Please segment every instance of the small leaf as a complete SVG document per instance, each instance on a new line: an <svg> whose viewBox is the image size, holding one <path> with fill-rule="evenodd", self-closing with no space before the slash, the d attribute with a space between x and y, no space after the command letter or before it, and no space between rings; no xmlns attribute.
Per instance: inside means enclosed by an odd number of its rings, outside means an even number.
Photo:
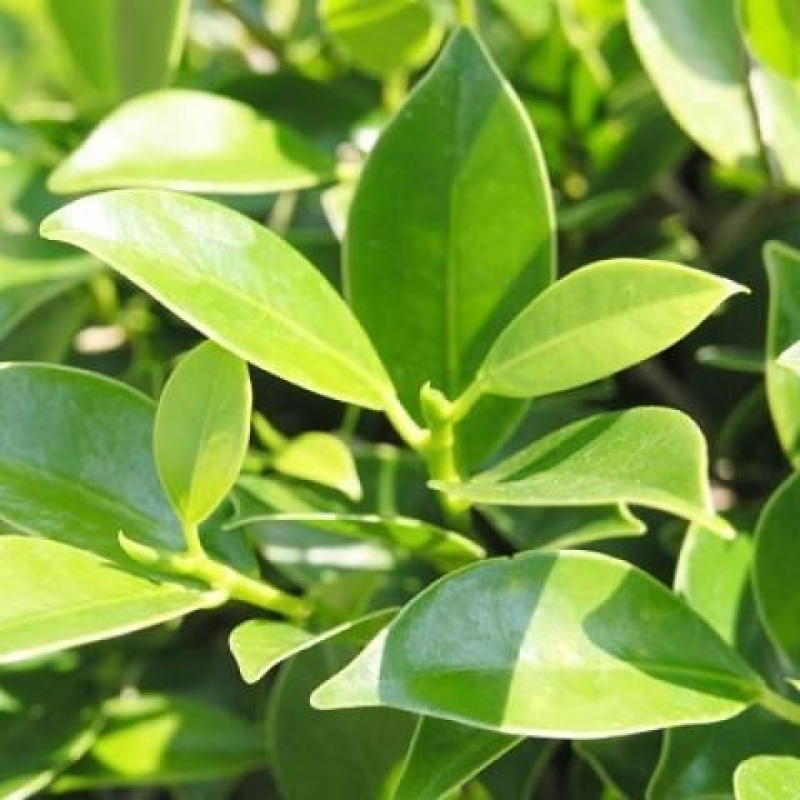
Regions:
<svg viewBox="0 0 800 800"><path fill-rule="evenodd" d="M316 690L311 703L323 709L381 705L458 721L506 734L568 738L595 738L726 719L742 712L763 690L760 679L708 625L662 585L629 564L596 554L567 551L557 554L531 553L509 560L488 561L444 578L415 598L385 631L378 635L350 665Z"/></svg>
<svg viewBox="0 0 800 800"><path fill-rule="evenodd" d="M800 758L769 756L760 756L745 761L737 768L734 777L736 800L795 800L800 782Z"/></svg>
<svg viewBox="0 0 800 800"><path fill-rule="evenodd" d="M301 255L265 228L239 214L206 200L160 190L119 190L82 198L51 215L42 224L42 235L82 247L108 263L208 337L253 364L312 391L369 408L382 409L394 397L390 382L368 339L339 295Z"/></svg>
<svg viewBox="0 0 800 800"><path fill-rule="evenodd" d="M440 41L442 32L436 21L430 2L426 0L321 0L319 11L321 21L334 43L358 68L376 77L384 77L421 66L433 55Z"/></svg>
<svg viewBox="0 0 800 800"><path fill-rule="evenodd" d="M251 620L241 624L230 634L229 645L244 681L249 684L256 683L269 671L292 656L342 635L362 635L368 638L383 627L395 614L394 610L376 612L367 616L343 624L318 634L314 634L287 623L262 620Z"/></svg>
<svg viewBox="0 0 800 800"><path fill-rule="evenodd" d="M339 490L354 502L360 500L363 492L354 459L350 450L342 440L334 435L321 432L310 432L296 437L288 442L276 455L272 464L275 470L285 475L310 481Z"/></svg>
<svg viewBox="0 0 800 800"><path fill-rule="evenodd" d="M768 67L786 78L793 79L800 77L800 6L793 0L738 0L740 20L746 41L756 58Z"/></svg>
<svg viewBox="0 0 800 800"><path fill-rule="evenodd" d="M258 117L253 108L224 97L198 91L181 89L155 92L130 100L116 109L94 129L87 139L49 176L48 187L56 193L74 193L121 187L163 188L206 193L255 194L308 188L331 178L335 175L335 162L298 133L276 122Z"/></svg>
<svg viewBox="0 0 800 800"><path fill-rule="evenodd" d="M252 396L246 363L211 342L207 342L197 347L181 360L163 390L155 420L154 445L157 469L163 486L179 516L187 524L196 524L207 518L221 502L236 482L246 453L249 437Z"/></svg>
<svg viewBox="0 0 800 800"><path fill-rule="evenodd" d="M478 379L488 392L513 397L531 397L549 394L580 386L605 377L653 356L678 341L718 307L726 298L743 289L730 281L699 271L664 262L618 259L593 264L571 273L541 294L503 331L489 352Z"/></svg>
<svg viewBox="0 0 800 800"><path fill-rule="evenodd" d="M454 497L480 504L520 506L588 506L621 503L656 508L705 525L721 536L732 536L732 530L725 521L715 516L707 476L707 453L702 435L693 422L682 413L670 409L642 407L628 411L602 414L574 423L546 436L492 469L463 484L432 484Z"/></svg>
<svg viewBox="0 0 800 800"><path fill-rule="evenodd" d="M101 734L85 758L58 780L55 787L56 791L70 791L127 786L178 785L236 776L264 765L265 755L262 736L258 728L229 712L197 700L167 695L134 695L119 697L105 705L107 720Z"/></svg>
<svg viewBox="0 0 800 800"><path fill-rule="evenodd" d="M521 743L523 739L431 717L421 717L410 746L409 751L391 800L439 800L457 790L482 770Z"/></svg>
<svg viewBox="0 0 800 800"><path fill-rule="evenodd" d="M157 583L138 574L124 571L119 565L89 553L53 541L8 535L0 537L0 583L4 588L4 601L0 609L0 664L11 663L76 646L119 636L162 623L200 609L212 607L225 600L224 593L194 590L177 584Z"/></svg>

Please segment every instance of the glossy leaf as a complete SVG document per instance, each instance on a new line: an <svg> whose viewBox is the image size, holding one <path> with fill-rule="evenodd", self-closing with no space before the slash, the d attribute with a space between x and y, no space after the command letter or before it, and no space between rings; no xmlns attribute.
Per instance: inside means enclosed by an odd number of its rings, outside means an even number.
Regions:
<svg viewBox="0 0 800 800"><path fill-rule="evenodd" d="M122 555L116 542L119 530L142 542L174 550L183 548L179 525L159 485L152 453L154 406L146 398L123 385L93 374L42 365L5 364L0 371L0 451L0 518L18 529L59 540L115 560Z"/></svg>
<svg viewBox="0 0 800 800"><path fill-rule="evenodd" d="M523 739L431 717L421 717L410 746L408 754L391 800L438 800L457 790L486 767L520 744Z"/></svg>
<svg viewBox="0 0 800 800"><path fill-rule="evenodd" d="M15 536L0 536L0 583L4 588L4 602L0 611L0 663L12 663L83 644L123 635L177 618L200 609L212 607L224 601L224 593L191 589L181 585L156 582L139 574L124 571L119 565L89 553L53 541Z"/></svg>
<svg viewBox="0 0 800 800"><path fill-rule="evenodd" d="M271 120L259 117L253 108L227 98L194 90L175 89L152 93L132 99L115 110L95 128L86 140L51 174L48 184L52 191L63 193L85 192L118 187L161 188L210 193L252 194L304 189L334 177L335 163L326 153L289 128Z"/></svg>
<svg viewBox="0 0 800 800"><path fill-rule="evenodd" d="M352 304L390 371L404 405L418 416L420 388L429 381L452 399L469 384L494 339L510 320L553 279L555 264L554 216L547 175L537 139L513 92L472 33L464 29L455 35L432 70L420 83L379 140L364 169L351 210L345 247L346 288ZM494 438L505 432L509 405L494 414L495 431L487 425L484 436Z"/></svg>
<svg viewBox="0 0 800 800"><path fill-rule="evenodd" d="M441 38L441 32L430 3L426 0L320 0L320 18L328 34L336 45L356 67L374 76L383 77L420 66L432 56Z"/></svg>
<svg viewBox="0 0 800 800"><path fill-rule="evenodd" d="M344 442L334 435L321 432L310 432L299 436L291 440L277 452L272 463L273 468L282 474L318 483L339 490L356 503L361 497L363 492L352 453Z"/></svg>
<svg viewBox="0 0 800 800"><path fill-rule="evenodd" d="M739 0L740 21L747 43L756 58L771 69L787 78L794 79L800 77L800 7L791 0Z"/></svg>
<svg viewBox="0 0 800 800"><path fill-rule="evenodd" d="M42 225L43 236L80 246L108 263L193 326L235 354L276 375L318 393L370 408L383 408L393 395L391 384L368 339L338 294L303 257L272 233L243 216L203 199L152 190L122 190L81 198L47 218Z"/></svg>
<svg viewBox="0 0 800 800"><path fill-rule="evenodd" d="M594 738L725 719L742 712L761 692L761 681L704 621L653 579L625 562L594 554L566 551L559 554L534 553L507 560L488 561L441 580L413 600L387 628L354 661L315 692L311 699L317 709L382 705L445 718L509 734L574 738ZM451 625L456 614L461 624Z"/></svg>
<svg viewBox="0 0 800 800"><path fill-rule="evenodd" d="M796 758L771 756L761 756L744 761L736 770L735 777L736 800L794 800L800 785L800 759Z"/></svg>
<svg viewBox="0 0 800 800"><path fill-rule="evenodd" d="M568 275L541 294L503 331L492 347L480 371L478 380L487 392L514 397L534 397L570 389L598 380L649 358L678 341L710 314L726 299L742 289L730 281L700 271L662 262L620 259L592 264Z"/></svg>
<svg viewBox="0 0 800 800"><path fill-rule="evenodd" d="M800 594L786 590L793 585L800 568L800 541L796 534L796 523L800 513L800 475L795 474L780 487L765 507L759 520L756 532L754 571L755 589L760 611L765 628L776 645L791 658L795 664L800 665L800 631L796 623L800 609Z"/></svg>
<svg viewBox="0 0 800 800"><path fill-rule="evenodd" d="M656 508L704 524L722 536L731 536L731 530L725 521L715 517L706 475L707 467L706 447L700 432L689 418L674 410L644 407L622 412L602 414L574 423L546 436L490 470L463 484L433 484L454 497L485 505L538 506L587 506L620 503Z"/></svg>
<svg viewBox="0 0 800 800"><path fill-rule="evenodd" d="M134 694L110 701L105 708L107 720L101 734L85 758L58 780L55 790L62 791L122 786L175 785L239 775L264 765L265 756L262 736L255 726L227 711L197 700L175 696Z"/></svg>
<svg viewBox="0 0 800 800"><path fill-rule="evenodd" d="M169 79L180 57L189 9L189 0L48 0L47 4L55 27L82 82L91 89L99 101L109 105L134 94L163 86Z"/></svg>
<svg viewBox="0 0 800 800"><path fill-rule="evenodd" d="M232 632L229 641L230 647L244 681L251 684L258 681L277 665L299 653L342 635L363 635L368 638L383 627L394 615L395 611L379 611L364 617L351 621L318 634L314 634L287 623L263 620L250 620L238 626Z"/></svg>
<svg viewBox="0 0 800 800"><path fill-rule="evenodd" d="M163 486L179 517L187 524L195 524L207 518L221 502L236 482L246 453L249 437L252 396L246 364L211 341L197 347L182 359L168 381L161 396L155 421L154 446L157 469Z"/></svg>

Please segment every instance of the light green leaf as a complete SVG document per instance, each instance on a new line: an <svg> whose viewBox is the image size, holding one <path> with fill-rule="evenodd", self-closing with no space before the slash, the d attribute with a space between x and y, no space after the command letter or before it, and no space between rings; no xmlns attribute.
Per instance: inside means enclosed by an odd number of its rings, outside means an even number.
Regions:
<svg viewBox="0 0 800 800"><path fill-rule="evenodd" d="M336 45L356 67L376 77L385 77L401 71L409 71L424 64L434 53L441 39L442 31L436 20L429 0L320 0L320 19L328 34Z"/></svg>
<svg viewBox="0 0 800 800"><path fill-rule="evenodd" d="M354 459L350 450L342 440L334 435L321 432L310 432L291 439L275 456L272 465L275 470L285 475L310 481L339 490L355 503L360 499L363 492Z"/></svg>
<svg viewBox="0 0 800 800"><path fill-rule="evenodd" d="M75 646L123 635L183 616L193 611L218 605L225 600L225 593L195 590L176 584L158 583L141 575L124 571L118 564L63 544L47 540L8 535L0 537L0 583L4 588L4 601L0 610L0 664L12 663Z"/></svg>
<svg viewBox="0 0 800 800"><path fill-rule="evenodd" d="M800 466L800 376L790 368L791 358L784 355L784 351L800 339L800 253L778 242L769 242L764 251L770 293L769 318L767 336L766 385L770 411L777 434L787 456L796 466Z"/></svg>
<svg viewBox="0 0 800 800"><path fill-rule="evenodd" d="M588 506L621 503L656 508L705 525L721 536L732 536L732 531L725 521L715 516L707 476L707 452L701 432L687 416L671 409L642 407L627 411L602 414L574 423L544 437L495 467L463 484L432 484L454 497L479 504L521 506Z"/></svg>
<svg viewBox="0 0 800 800"><path fill-rule="evenodd" d="M516 96L472 32L462 30L455 35L432 70L418 85L376 145L363 172L351 210L345 248L346 289L352 304L390 371L404 406L419 417L419 391L427 381L453 399L470 383L494 339L518 312L553 279L555 268L555 222L547 173L536 136ZM503 439L514 405L503 404L484 422L483 435L489 443Z"/></svg>
<svg viewBox="0 0 800 800"><path fill-rule="evenodd" d="M6 364L0 370L0 519L24 531L56 539L113 559L121 558L116 536L121 529L140 542L172 550L183 549L179 524L159 485L152 453L154 405L143 396L125 386L93 374L46 365Z"/></svg>
<svg viewBox="0 0 800 800"><path fill-rule="evenodd" d="M800 759L790 757L761 756L746 760L737 769L734 776L736 800L794 800L797 796L798 787L800 787Z"/></svg>
<svg viewBox="0 0 800 800"><path fill-rule="evenodd" d="M788 348L781 354L777 360L777 364L793 371L795 374L800 375L800 342L796 342L795 344Z"/></svg>
<svg viewBox="0 0 800 800"><path fill-rule="evenodd" d="M230 648L245 682L251 684L257 682L276 666L295 655L341 635L362 635L367 639L382 628L395 614L395 610L386 610L353 620L318 634L314 634L287 623L263 620L252 620L242 623L232 631L229 641Z"/></svg>
<svg viewBox="0 0 800 800"><path fill-rule="evenodd" d="M179 517L187 524L196 524L207 518L235 485L248 447L252 396L246 363L210 341L197 347L181 360L163 390L155 419L154 446L157 469L163 486Z"/></svg>
<svg viewBox="0 0 800 800"><path fill-rule="evenodd" d="M796 624L800 611L800 594L786 589L793 586L800 571L800 539L797 535L797 521L800 517L800 474L795 474L783 483L764 508L756 529L755 554L753 571L755 590L763 623L773 642L792 659L796 666L800 666L800 627Z"/></svg>
<svg viewBox="0 0 800 800"><path fill-rule="evenodd" d="M411 743L407 757L391 800L438 800L457 790L482 770L521 743L523 739L431 717L421 717Z"/></svg>
<svg viewBox="0 0 800 800"><path fill-rule="evenodd" d="M335 163L332 158L294 131L276 122L259 117L251 107L221 96L193 90L176 89L152 93L132 99L115 110L95 128L86 140L51 174L48 185L55 192L72 193L119 187L163 188L208 193L255 194L308 188L334 177Z"/></svg>
<svg viewBox="0 0 800 800"><path fill-rule="evenodd" d="M167 83L180 58L189 10L189 0L46 0L52 20L80 81L92 91L98 102L108 105L135 94L161 87Z"/></svg>
<svg viewBox="0 0 800 800"><path fill-rule="evenodd" d="M383 705L458 721L507 734L570 738L595 738L726 719L742 712L763 690L760 679L708 625L662 585L629 564L597 554L567 551L558 554L532 553L509 560L488 561L442 579L410 602L390 626L375 638L351 664L315 691L311 702L320 709Z"/></svg>
<svg viewBox="0 0 800 800"><path fill-rule="evenodd" d="M85 758L58 780L55 787L57 791L143 785L178 785L236 776L264 765L265 755L262 735L258 728L229 712L197 700L167 695L133 695L111 700L105 708L107 720L102 732Z"/></svg>
<svg viewBox="0 0 800 800"><path fill-rule="evenodd" d="M339 295L303 257L271 232L240 214L203 199L168 192L142 189L117 191L81 198L50 216L42 223L42 234L47 238L69 242L90 252L105 261L211 339L259 367L317 393L370 408L383 409L393 397L391 383L369 340Z"/></svg>
<svg viewBox="0 0 800 800"><path fill-rule="evenodd" d="M793 0L737 0L741 25L746 41L756 58L768 67L786 78L795 79L800 77L800 6Z"/></svg>
<svg viewBox="0 0 800 800"><path fill-rule="evenodd" d="M717 308L726 298L743 289L732 282L704 272L664 262L620 259L595 263L571 273L541 294L503 331L492 347L479 373L478 381L485 391L510 397L535 397L574 388L608 376L648 358L677 342Z"/></svg>

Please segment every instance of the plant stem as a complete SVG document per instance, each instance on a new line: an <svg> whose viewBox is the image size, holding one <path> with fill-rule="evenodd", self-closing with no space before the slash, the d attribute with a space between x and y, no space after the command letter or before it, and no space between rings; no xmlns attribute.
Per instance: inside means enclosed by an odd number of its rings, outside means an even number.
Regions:
<svg viewBox="0 0 800 800"><path fill-rule="evenodd" d="M384 410L387 417L400 437L415 451L420 452L424 449L429 438L429 433L418 425L395 396L387 404Z"/></svg>
<svg viewBox="0 0 800 800"><path fill-rule="evenodd" d="M456 8L458 20L461 25L475 29L477 29L478 18L475 0L456 0Z"/></svg>
<svg viewBox="0 0 800 800"><path fill-rule="evenodd" d="M758 701L760 705L778 717L795 725L800 725L800 705L765 687Z"/></svg>
<svg viewBox="0 0 800 800"><path fill-rule="evenodd" d="M283 41L270 30L237 5L236 0L211 0L220 9L226 11L236 18L249 35L253 41L257 42L262 48L272 54L278 63L282 64L287 61Z"/></svg>
<svg viewBox="0 0 800 800"><path fill-rule="evenodd" d="M404 102L408 91L408 74L404 71L399 71L388 76L385 81L383 87L383 104L387 112L393 115L400 109Z"/></svg>

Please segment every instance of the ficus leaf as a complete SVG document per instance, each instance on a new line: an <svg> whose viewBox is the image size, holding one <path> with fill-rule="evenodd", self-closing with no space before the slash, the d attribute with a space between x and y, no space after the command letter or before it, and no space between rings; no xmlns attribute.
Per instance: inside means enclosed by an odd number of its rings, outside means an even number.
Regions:
<svg viewBox="0 0 800 800"><path fill-rule="evenodd" d="M605 377L646 359L674 344L695 327L731 295L743 289L732 282L704 272L664 262L620 259L591 264L570 274L539 295L501 334L492 346L477 378L487 392L514 397L535 397L574 388Z"/></svg>
<svg viewBox="0 0 800 800"><path fill-rule="evenodd" d="M726 719L743 711L762 693L761 681L738 655L699 617L663 586L631 565L608 557L576 551L555 554L531 553L509 560L488 561L442 579L412 600L384 632L378 635L354 661L313 693L312 704L323 709L382 705L463 722L507 734L572 738L593 738Z"/></svg>
<svg viewBox="0 0 800 800"><path fill-rule="evenodd" d="M793 800L797 794L797 790L800 785L800 759L796 758L775 756L760 756L745 761L737 768L734 777L736 800Z"/></svg>
<svg viewBox="0 0 800 800"><path fill-rule="evenodd" d="M548 435L486 472L463 484L432 484L454 497L485 505L532 506L587 506L620 503L656 508L703 524L723 536L732 536L732 530L725 521L715 516L707 476L707 458L705 442L697 426L684 414L670 409L641 407L627 411L601 414L576 422Z"/></svg>
<svg viewBox="0 0 800 800"><path fill-rule="evenodd" d="M164 191L137 189L113 191L79 199L48 217L41 226L44 237L69 242L96 255L220 345L265 370L315 392L369 408L383 409L393 397L392 385L369 340L339 295L301 255L271 232L242 215L206 200Z"/></svg>
<svg viewBox="0 0 800 800"><path fill-rule="evenodd" d="M228 98L194 90L172 89L147 94L130 100L116 109L94 129L89 136L50 176L47 186L56 193L73 193L120 187L137 187L171 189L209 193L254 194L302 189L316 185L335 176L334 160L299 134L279 123L258 116L254 109Z"/></svg>
<svg viewBox="0 0 800 800"><path fill-rule="evenodd" d="M252 395L246 364L214 343L207 342L200 345L182 359L168 381L161 396L155 420L154 449L158 473L166 493L183 522L187 524L196 524L207 518L232 488L239 474L248 446Z"/></svg>

